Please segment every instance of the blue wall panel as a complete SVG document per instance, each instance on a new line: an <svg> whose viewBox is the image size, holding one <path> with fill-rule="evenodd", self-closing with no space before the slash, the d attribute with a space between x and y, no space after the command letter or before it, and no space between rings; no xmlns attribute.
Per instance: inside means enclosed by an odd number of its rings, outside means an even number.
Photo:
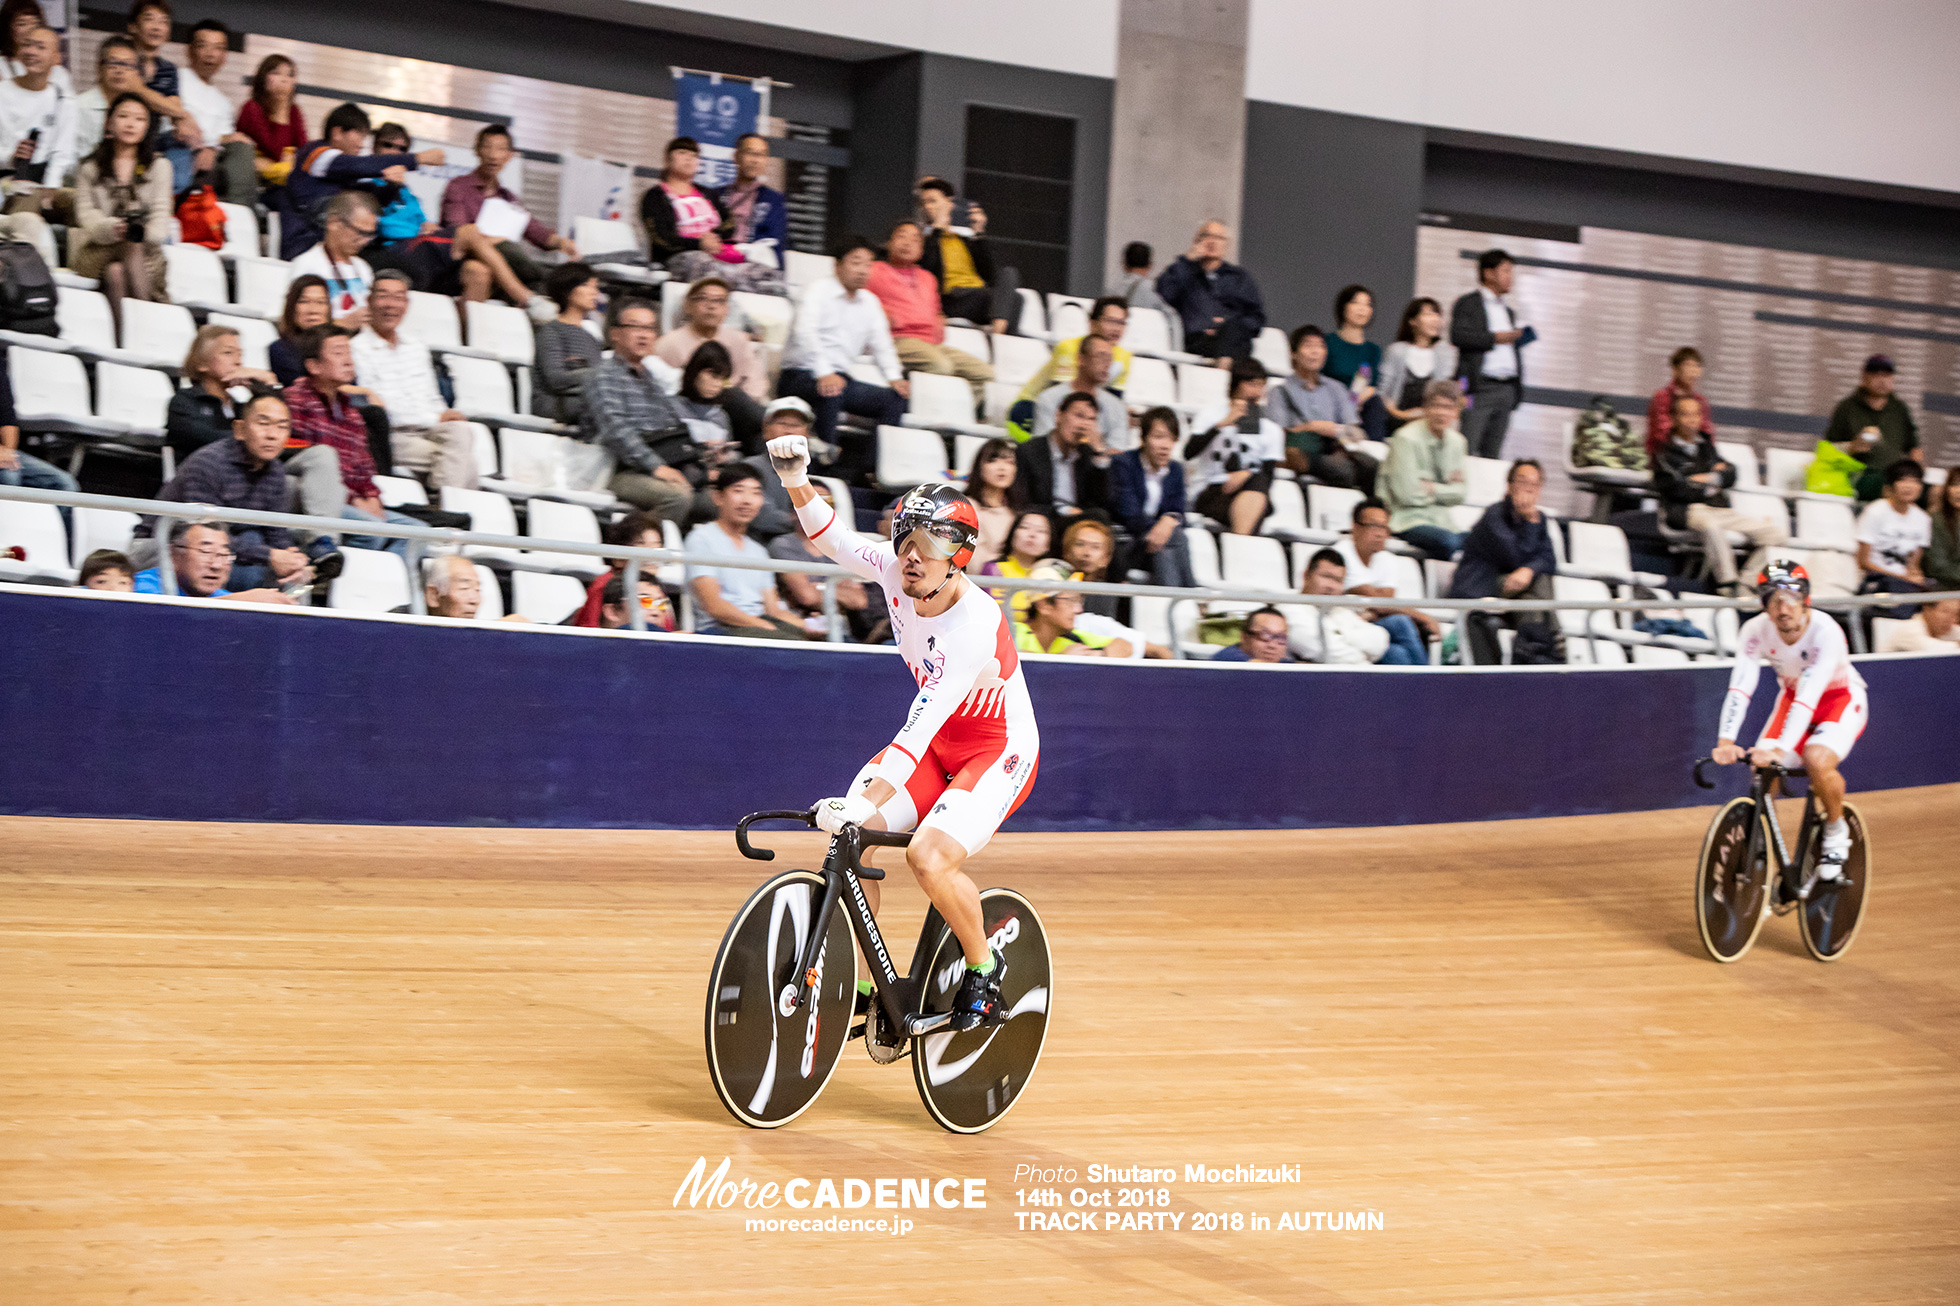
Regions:
<svg viewBox="0 0 1960 1306"><path fill-rule="evenodd" d="M587 636L0 592L0 813L77 816L366 823L725 828L747 810L802 805L838 791L898 726L912 683L892 654ZM1040 781L1008 829L1065 830L1366 826L1648 809L1704 803L1687 766L1711 745L1726 667L1556 672L1302 672L1053 662L1026 666L1043 736ZM1960 658L1866 661L1875 720L1845 770L1855 790L1960 781ZM1751 735L1773 695L1765 688L1752 706Z"/></svg>

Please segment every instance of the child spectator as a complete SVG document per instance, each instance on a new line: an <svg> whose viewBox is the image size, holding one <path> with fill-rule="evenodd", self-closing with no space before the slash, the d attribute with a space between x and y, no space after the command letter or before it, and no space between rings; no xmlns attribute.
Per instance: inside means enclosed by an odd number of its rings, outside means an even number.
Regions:
<svg viewBox="0 0 1960 1306"><path fill-rule="evenodd" d="M134 588L135 569L130 559L119 550L99 549L87 555L80 569L79 583L84 588L116 592L131 592Z"/></svg>

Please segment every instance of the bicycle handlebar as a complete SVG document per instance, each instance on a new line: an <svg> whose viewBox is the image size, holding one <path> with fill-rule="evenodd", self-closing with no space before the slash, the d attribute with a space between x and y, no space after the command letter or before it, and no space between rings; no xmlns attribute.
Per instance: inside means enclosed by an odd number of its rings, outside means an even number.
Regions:
<svg viewBox="0 0 1960 1306"><path fill-rule="evenodd" d="M1713 789L1715 784L1703 775L1704 767L1716 764L1711 756L1705 756L1698 759L1693 765L1693 777L1696 784L1703 789ZM1790 768L1778 765L1753 769L1789 778L1805 777L1808 773L1804 767ZM1746 756L1737 765L1751 765Z"/></svg>
<svg viewBox="0 0 1960 1306"><path fill-rule="evenodd" d="M768 811L752 813L739 820L735 832L738 849L747 858L764 861L774 860L775 854L773 850L753 846L748 839L749 826L759 821L770 820L783 820L796 821L815 829L814 811L808 809L797 811Z"/></svg>
<svg viewBox="0 0 1960 1306"><path fill-rule="evenodd" d="M801 810L767 811L752 813L739 820L735 832L738 849L747 858L764 861L774 860L774 850L753 846L748 840L748 830L755 822L773 820L796 821L810 828L816 828L814 809ZM862 826L855 826L859 846L907 847L912 836L910 832L897 832L869 829Z"/></svg>

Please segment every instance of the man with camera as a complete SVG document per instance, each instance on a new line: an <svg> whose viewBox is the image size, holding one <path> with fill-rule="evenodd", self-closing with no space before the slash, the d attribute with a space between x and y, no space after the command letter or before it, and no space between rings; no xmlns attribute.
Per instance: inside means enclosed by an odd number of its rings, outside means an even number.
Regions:
<svg viewBox="0 0 1960 1306"><path fill-rule="evenodd" d="M16 44L21 75L0 80L0 151L7 159L5 216L0 218L0 237L32 243L51 268L59 264L43 211L51 212L58 220L73 223L73 193L57 188L76 164L76 102L50 82L51 72L59 63L59 37L51 29L39 25L20 36Z"/></svg>

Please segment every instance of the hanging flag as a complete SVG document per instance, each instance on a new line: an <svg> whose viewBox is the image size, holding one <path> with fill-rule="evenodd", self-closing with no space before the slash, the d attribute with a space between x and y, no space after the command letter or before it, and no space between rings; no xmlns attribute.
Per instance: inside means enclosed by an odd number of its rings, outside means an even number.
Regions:
<svg viewBox="0 0 1960 1306"><path fill-rule="evenodd" d="M701 158L694 181L701 187L720 187L735 179L734 153L737 139L743 134L760 131L762 99L759 89L745 81L725 81L718 75L675 72L677 135L693 137L701 146Z"/></svg>
<svg viewBox="0 0 1960 1306"><path fill-rule="evenodd" d="M631 173L626 165L566 154L561 168L559 210L562 225L568 228L573 217L595 217L610 220L620 220L626 217Z"/></svg>

